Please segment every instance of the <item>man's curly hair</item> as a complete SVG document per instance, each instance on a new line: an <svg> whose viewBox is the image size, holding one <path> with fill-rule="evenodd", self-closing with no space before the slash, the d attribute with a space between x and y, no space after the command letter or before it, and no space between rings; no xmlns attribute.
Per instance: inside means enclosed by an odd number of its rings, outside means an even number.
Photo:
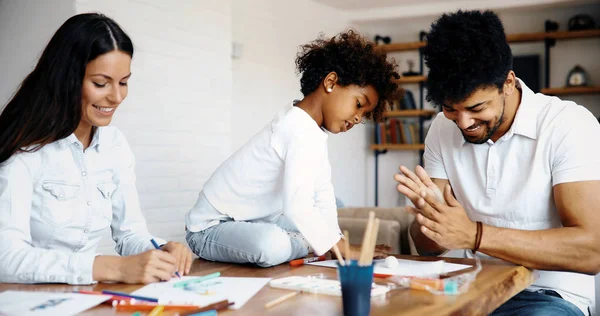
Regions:
<svg viewBox="0 0 600 316"><path fill-rule="evenodd" d="M396 68L396 63L393 59L388 60L384 52L376 50L374 44L366 40L356 32L351 30L334 36L330 39L326 39L322 36L310 43L302 46L297 56L296 63L298 73L302 74L301 81L301 91L305 97L315 91L330 72L336 72L338 76L338 84L342 86L355 85L362 87L372 85L378 93L379 102L367 118L380 122L383 118L383 112L396 96L398 86L395 80L399 78Z"/></svg>
<svg viewBox="0 0 600 316"><path fill-rule="evenodd" d="M423 51L425 63L429 70L428 78L426 82L427 94L427 100L441 107L445 102L456 103L464 101L478 89L496 86L501 92L507 75L513 65L513 59L511 50L507 42L502 22L493 11L459 11L455 13L442 15L437 21L432 24L430 32L426 37L427 43Z"/></svg>

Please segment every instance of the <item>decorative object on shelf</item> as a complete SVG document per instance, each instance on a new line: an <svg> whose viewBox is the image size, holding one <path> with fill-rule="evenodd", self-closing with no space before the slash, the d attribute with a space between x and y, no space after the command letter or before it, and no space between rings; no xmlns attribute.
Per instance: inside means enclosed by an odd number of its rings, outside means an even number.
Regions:
<svg viewBox="0 0 600 316"><path fill-rule="evenodd" d="M569 87L576 87L587 86L588 84L588 76L584 69L579 65L576 65L569 73L567 77L566 86Z"/></svg>
<svg viewBox="0 0 600 316"><path fill-rule="evenodd" d="M596 26L592 16L591 16L587 14L578 14L569 19L568 26L568 30L570 31L574 31L587 30L594 29Z"/></svg>
<svg viewBox="0 0 600 316"><path fill-rule="evenodd" d="M388 36L384 36L376 35L374 40L377 45L381 44L380 41L384 44L390 44L391 42L391 38Z"/></svg>
<svg viewBox="0 0 600 316"><path fill-rule="evenodd" d="M559 26L558 22L550 20L546 20L545 23L545 28L546 32L554 32L558 31L559 27Z"/></svg>
<svg viewBox="0 0 600 316"><path fill-rule="evenodd" d="M403 76L417 76L421 74L413 70L414 65L414 61L412 60L407 60L407 62L409 69L407 72L403 72L402 75Z"/></svg>

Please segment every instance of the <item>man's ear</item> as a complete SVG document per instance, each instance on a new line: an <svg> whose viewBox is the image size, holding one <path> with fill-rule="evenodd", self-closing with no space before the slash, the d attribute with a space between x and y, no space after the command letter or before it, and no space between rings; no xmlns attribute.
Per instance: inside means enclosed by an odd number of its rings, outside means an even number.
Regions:
<svg viewBox="0 0 600 316"><path fill-rule="evenodd" d="M516 88L517 80L515 73L511 70L507 75L503 88L503 93L506 95L512 95L514 92Z"/></svg>
<svg viewBox="0 0 600 316"><path fill-rule="evenodd" d="M323 88L324 88L326 92L332 92L334 88L338 81L338 76L336 72L331 72L324 78L323 83Z"/></svg>

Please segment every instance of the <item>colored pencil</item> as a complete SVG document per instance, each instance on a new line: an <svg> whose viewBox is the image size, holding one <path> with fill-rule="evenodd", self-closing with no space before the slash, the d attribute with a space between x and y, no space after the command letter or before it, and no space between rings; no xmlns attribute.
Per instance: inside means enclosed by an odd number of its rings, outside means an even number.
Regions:
<svg viewBox="0 0 600 316"><path fill-rule="evenodd" d="M160 305L158 306L157 306L153 309L152 310L147 316L157 316L162 315L162 311L164 310L164 306Z"/></svg>
<svg viewBox="0 0 600 316"><path fill-rule="evenodd" d="M104 294L106 294L118 296L129 298L133 298L133 299L151 302L158 302L158 299L156 298L152 298L134 295L133 295L126 293L111 291L105 290L101 292Z"/></svg>
<svg viewBox="0 0 600 316"><path fill-rule="evenodd" d="M293 266L304 265L302 264L313 262L326 260L326 256L325 255L321 255L323 256L307 258L299 259L294 260L290 261L290 265Z"/></svg>
<svg viewBox="0 0 600 316"><path fill-rule="evenodd" d="M269 308L280 303L293 297L300 293L301 292L291 292L293 293L289 293L271 301L265 304L265 308Z"/></svg>
<svg viewBox="0 0 600 316"><path fill-rule="evenodd" d="M230 302L227 300L223 300L200 308L193 311L188 312L184 313L180 313L180 316L189 316L202 312L213 310L220 311L226 309L230 306L234 305L235 303L234 302Z"/></svg>
<svg viewBox="0 0 600 316"><path fill-rule="evenodd" d="M351 260L351 256L349 238L349 233L346 229L343 234L344 234L345 243L345 247L346 257L345 257L347 264L350 264Z"/></svg>
<svg viewBox="0 0 600 316"><path fill-rule="evenodd" d="M344 266L345 264L344 260L343 259L340 251L337 245L338 244L334 244L332 249L333 249L338 261L341 266Z"/></svg>
<svg viewBox="0 0 600 316"><path fill-rule="evenodd" d="M150 240L154 247L158 250L162 250L159 245L158 245L154 239L152 239ZM181 277L178 271L175 271L176 276L180 279L181 279Z"/></svg>
<svg viewBox="0 0 600 316"><path fill-rule="evenodd" d="M210 274L196 278L178 282L173 285L176 288L183 288L190 284L198 283L204 281L216 278L220 276L220 272L216 272L211 274Z"/></svg>

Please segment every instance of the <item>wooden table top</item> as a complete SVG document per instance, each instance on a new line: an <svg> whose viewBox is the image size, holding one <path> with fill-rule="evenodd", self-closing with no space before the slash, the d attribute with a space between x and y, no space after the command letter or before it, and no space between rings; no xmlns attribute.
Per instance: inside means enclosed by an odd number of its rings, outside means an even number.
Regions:
<svg viewBox="0 0 600 316"><path fill-rule="evenodd" d="M456 296L437 296L424 291L405 289L392 290L385 296L372 299L371 315L485 315L531 284L534 278L532 272L525 267L509 265L483 260L482 269L467 293ZM230 310L219 312L219 315L342 315L342 301L341 297L303 293L265 310L264 304L291 291L272 288L266 285L239 310ZM306 265L295 267L285 264L269 268L261 268L250 266L211 262L198 259L193 263L190 275L202 275L217 272L226 277L259 277L280 278L293 275L310 275L322 273L328 278L337 279L337 269ZM61 284L39 284L33 285L0 283L0 292L7 290L67 292L79 290L97 291L108 290L131 292L136 290L143 285L109 284L100 284L85 286L72 286ZM83 313L83 315L131 315L131 312L117 312L107 305L100 305ZM474 259L441 258L449 262L474 265ZM438 258L397 255L398 258L426 261L442 259ZM375 278L375 283L386 282L382 279ZM164 312L163 315L174 315L174 312Z"/></svg>

